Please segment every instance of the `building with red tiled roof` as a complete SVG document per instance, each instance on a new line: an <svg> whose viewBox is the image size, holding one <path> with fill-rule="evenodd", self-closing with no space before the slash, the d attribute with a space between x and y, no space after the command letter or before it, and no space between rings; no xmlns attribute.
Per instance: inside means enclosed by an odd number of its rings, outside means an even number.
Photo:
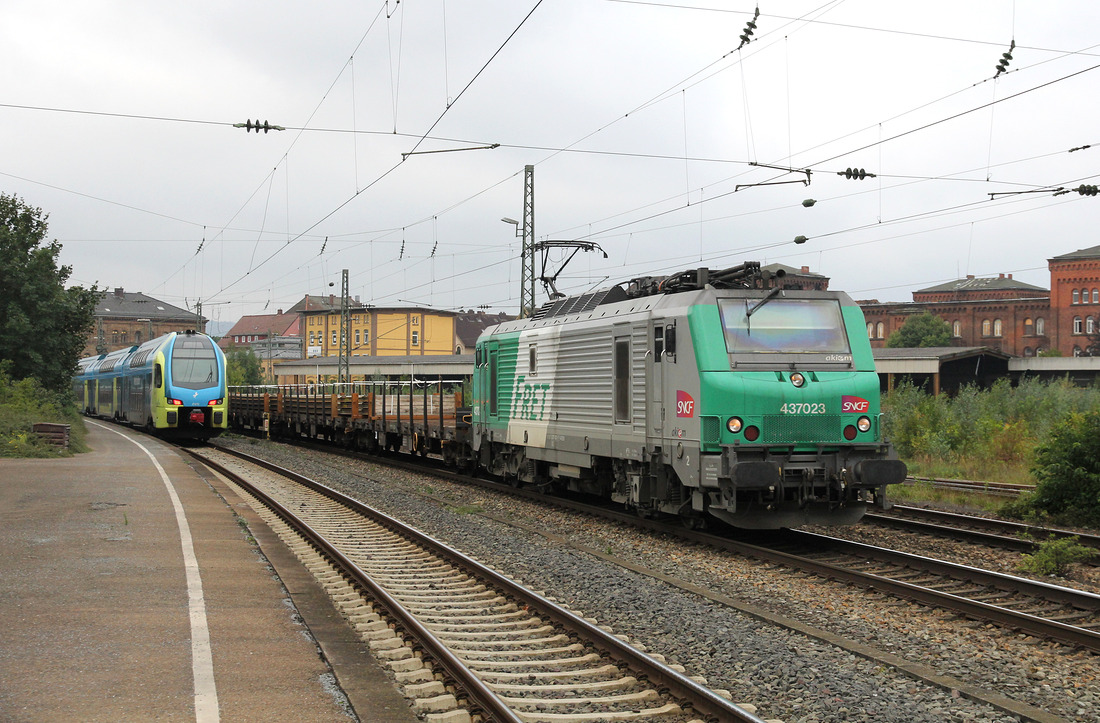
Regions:
<svg viewBox="0 0 1100 723"><path fill-rule="evenodd" d="M233 346L248 346L254 342L286 336L298 336L299 315L295 313L285 313L280 309L274 314L247 315L243 317L219 340L218 344L224 351Z"/></svg>

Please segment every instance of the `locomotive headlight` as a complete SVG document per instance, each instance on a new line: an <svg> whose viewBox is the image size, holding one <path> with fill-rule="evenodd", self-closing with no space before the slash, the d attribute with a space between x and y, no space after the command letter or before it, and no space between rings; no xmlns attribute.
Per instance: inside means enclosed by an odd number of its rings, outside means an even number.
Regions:
<svg viewBox="0 0 1100 723"><path fill-rule="evenodd" d="M861 416L857 421L857 427L859 431L864 433L868 432L871 428L871 420L865 416Z"/></svg>
<svg viewBox="0 0 1100 723"><path fill-rule="evenodd" d="M795 372L790 375L790 380L793 385L797 388L801 388L805 383L805 378L803 374L799 372Z"/></svg>
<svg viewBox="0 0 1100 723"><path fill-rule="evenodd" d="M740 418L736 417L732 417L727 420L727 428L730 433L736 434L740 432L743 426L743 422Z"/></svg>

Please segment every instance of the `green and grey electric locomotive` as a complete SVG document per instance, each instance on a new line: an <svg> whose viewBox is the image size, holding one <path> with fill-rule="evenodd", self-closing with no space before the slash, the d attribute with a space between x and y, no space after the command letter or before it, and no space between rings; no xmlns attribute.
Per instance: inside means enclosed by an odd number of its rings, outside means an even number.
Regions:
<svg viewBox="0 0 1100 723"><path fill-rule="evenodd" d="M589 492L617 500L645 515L674 514L693 524L713 516L738 527L763 529L809 524L845 524L857 521L871 504L883 503L886 485L902 482L907 470L882 435L878 380L861 310L844 292L782 288L782 278L762 273L753 262L722 271L692 270L668 277L649 277L581 296L555 299L530 318L500 324L484 332L476 347L470 442L478 466L525 484Z"/></svg>

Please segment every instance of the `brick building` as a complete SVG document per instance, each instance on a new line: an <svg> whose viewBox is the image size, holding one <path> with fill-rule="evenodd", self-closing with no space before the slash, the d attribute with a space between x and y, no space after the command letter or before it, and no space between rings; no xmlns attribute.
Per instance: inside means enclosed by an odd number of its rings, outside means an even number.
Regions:
<svg viewBox="0 0 1100 723"><path fill-rule="evenodd" d="M989 347L1015 356L1030 357L1047 350L1056 350L1064 356L1100 354L1100 245L1047 259L1052 282L1050 291L1013 279L1011 274L987 278L969 277L913 292L913 302L880 303L875 300L858 302L863 310L872 347L883 348L891 333L899 329L911 315L930 312L947 321L952 327L952 347Z"/></svg>
<svg viewBox="0 0 1100 723"><path fill-rule="evenodd" d="M1057 334L1054 344L1065 356L1100 355L1100 329L1096 328L1100 320L1100 245L1048 259L1051 276L1050 304Z"/></svg>
<svg viewBox="0 0 1100 723"><path fill-rule="evenodd" d="M167 333L194 330L205 332L206 319L199 317L194 313L148 296L140 292L125 292L123 288L119 287L110 292L103 292L94 312L95 324L92 332L86 340L83 356L101 354L135 345Z"/></svg>

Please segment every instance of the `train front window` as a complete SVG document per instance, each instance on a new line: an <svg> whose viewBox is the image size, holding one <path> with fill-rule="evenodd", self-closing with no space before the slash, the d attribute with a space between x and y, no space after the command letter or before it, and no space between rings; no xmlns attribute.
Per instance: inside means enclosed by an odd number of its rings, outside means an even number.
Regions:
<svg viewBox="0 0 1100 723"><path fill-rule="evenodd" d="M173 385L190 389L203 389L215 386L219 383L218 365L216 354L212 346L197 340L186 340L182 342L177 341L172 352L171 379Z"/></svg>
<svg viewBox="0 0 1100 723"><path fill-rule="evenodd" d="M727 349L730 354L851 354L839 302L832 299L800 299L779 297L770 299L765 303L759 305L760 299L731 298L718 300Z"/></svg>

